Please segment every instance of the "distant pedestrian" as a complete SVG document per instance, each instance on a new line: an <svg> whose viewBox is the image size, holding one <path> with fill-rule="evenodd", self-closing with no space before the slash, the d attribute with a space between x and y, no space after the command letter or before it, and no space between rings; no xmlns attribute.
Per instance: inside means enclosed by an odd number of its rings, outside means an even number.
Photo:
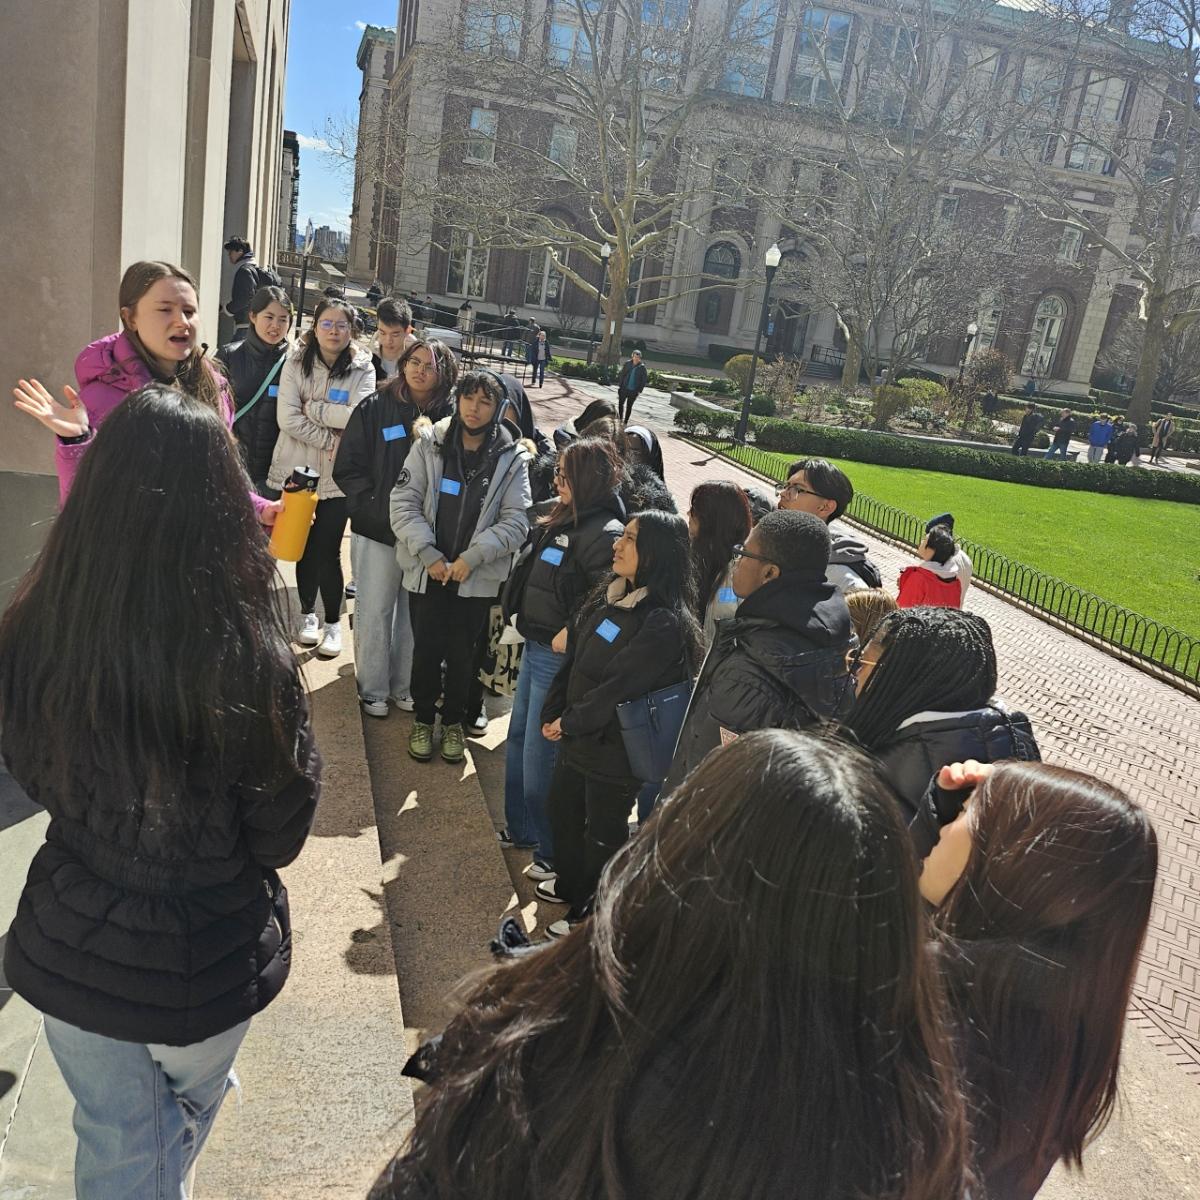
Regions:
<svg viewBox="0 0 1200 1200"><path fill-rule="evenodd" d="M296 639L301 646L316 646L318 655L334 658L342 652L340 613L345 584L341 554L347 518L346 498L332 476L338 442L354 408L375 390L375 374L369 355L352 342L353 307L344 300L323 299L317 306L305 344L289 355L282 369L276 408L280 431L267 483L278 490L297 467L307 466L319 472L317 512L303 554L295 569L302 623ZM324 609L324 623L316 612L318 597Z"/></svg>
<svg viewBox="0 0 1200 1200"><path fill-rule="evenodd" d="M369 307L377 307L383 295L383 289L380 281L375 279L366 293L366 300Z"/></svg>
<svg viewBox="0 0 1200 1200"><path fill-rule="evenodd" d="M1031 402L1038 392L1037 379L1031 376L1026 382L1022 389L1022 392Z"/></svg>
<svg viewBox="0 0 1200 1200"><path fill-rule="evenodd" d="M633 349L630 358L623 366L619 374L617 383L619 416L627 423L631 420L633 405L648 382L648 372L642 361L641 350Z"/></svg>
<svg viewBox="0 0 1200 1200"><path fill-rule="evenodd" d="M257 291L249 306L249 327L244 337L221 348L217 356L232 389L236 407L233 430L245 467L258 494L277 496L266 482L279 432L276 410L279 376L290 347L287 337L293 318L293 311L287 294L282 288L267 286Z"/></svg>
<svg viewBox="0 0 1200 1200"><path fill-rule="evenodd" d="M1061 412L1059 419L1053 428L1053 438L1050 446L1043 457L1047 460L1057 457L1067 460L1070 439L1075 430L1076 422L1069 410L1065 409Z"/></svg>
<svg viewBox="0 0 1200 1200"><path fill-rule="evenodd" d="M1123 1032L1145 932L1150 919L1158 857L1156 835L1146 812L1119 789L1098 778L1041 763L1011 762L989 767L963 762L940 771L934 803L943 809L939 842L924 862L919 888L933 911L935 956L945 980L960 1048L980 1195L1008 1200L1033 1200L1056 1161L1081 1168L1086 1147L1105 1125L1117 1102Z"/></svg>
<svg viewBox="0 0 1200 1200"><path fill-rule="evenodd" d="M1027 456L1029 450L1033 444L1035 436L1041 428L1045 418L1031 402L1027 407L1019 427L1017 435L1012 448L1012 454L1020 456Z"/></svg>
<svg viewBox="0 0 1200 1200"><path fill-rule="evenodd" d="M1106 449L1114 434L1114 429L1111 416L1106 415L1095 417L1090 424L1088 434L1088 450L1087 454L1088 462L1093 464L1102 463Z"/></svg>
<svg viewBox="0 0 1200 1200"><path fill-rule="evenodd" d="M518 339L520 329L515 308L510 305L504 314L502 332L503 336L502 351L502 357L506 359L512 357L515 344Z"/></svg>
<svg viewBox="0 0 1200 1200"><path fill-rule="evenodd" d="M236 264L236 270L233 278L231 298L224 310L233 318L236 330L242 333L248 327L250 302L259 289L266 286L282 287L282 280L275 271L256 262L250 243L244 237L234 236L228 239L223 248L232 264Z"/></svg>
<svg viewBox="0 0 1200 1200"><path fill-rule="evenodd" d="M545 330L538 329L535 337L527 346L527 361L532 367L532 373L531 386L540 386L544 384L545 372L552 355L552 349Z"/></svg>
<svg viewBox="0 0 1200 1200"><path fill-rule="evenodd" d="M457 311L456 328L462 334L468 336L474 334L475 324L475 312L469 299L465 299Z"/></svg>
<svg viewBox="0 0 1200 1200"><path fill-rule="evenodd" d="M819 518L807 513L781 511L769 514L750 532L746 544L736 548L731 586L738 599L735 613L720 623L695 688L664 792L669 793L715 748L737 736L764 728L800 729L846 715L854 703L854 686L846 665L853 632L845 598L825 577L830 543L829 530Z"/></svg>
<svg viewBox="0 0 1200 1200"><path fill-rule="evenodd" d="M456 385L455 413L434 425L431 436L418 439L391 494L390 520L412 617L414 649L411 689L416 712L407 751L417 761L428 762L434 754L434 725L441 696L442 758L455 764L465 758L464 722L480 636L530 527L527 512L531 502L527 452L503 423L503 388L494 373L481 371L462 374Z"/></svg>
<svg viewBox="0 0 1200 1200"><path fill-rule="evenodd" d="M1138 427L1135 423L1129 422L1114 441L1115 458L1117 463L1124 466L1137 458L1140 452L1140 443Z"/></svg>
<svg viewBox="0 0 1200 1200"><path fill-rule="evenodd" d="M376 350L372 357L377 382L380 386L397 377L399 360L417 339L413 329L412 311L406 302L387 297L380 301L377 310Z"/></svg>
<svg viewBox="0 0 1200 1200"><path fill-rule="evenodd" d="M959 574L960 564L953 561L956 546L952 535L945 525L936 525L927 531L916 553L921 560L920 564L904 567L900 573L897 603L900 609L922 606L935 606L957 608L962 607L963 591Z"/></svg>
<svg viewBox="0 0 1200 1200"><path fill-rule="evenodd" d="M1167 415L1158 419L1153 426L1153 438L1149 460L1153 463L1160 463L1166 451L1174 429L1174 421L1171 416Z"/></svg>
<svg viewBox="0 0 1200 1200"><path fill-rule="evenodd" d="M16 782L50 814L45 842L34 856L3 951L5 984L43 1014L45 1038L75 1102L75 1191L80 1199L180 1197L225 1096L236 1084L232 1064L253 1017L276 999L288 977L292 944L287 892L276 872L298 856L314 819L320 770L301 680L278 614L275 565L246 497L244 475L221 415L204 402L157 381L137 390L106 418L37 560L0 623L0 721L3 756ZM10 857L4 883L16 883Z"/></svg>
<svg viewBox="0 0 1200 1200"><path fill-rule="evenodd" d="M453 353L440 341L416 340L400 357L399 370L390 383L366 398L352 411L339 443L333 467L333 481L344 494L351 527L351 562L357 588L353 627L358 695L365 713L373 717L387 717L389 701L402 711L413 711L411 688L413 641L408 598L395 550L395 536L390 523L390 497L418 434L418 420L438 422L453 412L452 391L459 371Z"/></svg>

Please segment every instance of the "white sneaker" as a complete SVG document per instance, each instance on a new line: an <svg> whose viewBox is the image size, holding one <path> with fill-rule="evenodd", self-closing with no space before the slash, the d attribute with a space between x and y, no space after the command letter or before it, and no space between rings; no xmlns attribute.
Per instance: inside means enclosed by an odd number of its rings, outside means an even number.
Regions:
<svg viewBox="0 0 1200 1200"><path fill-rule="evenodd" d="M546 927L546 934L551 939L559 939L569 934L575 925L564 918L553 922Z"/></svg>
<svg viewBox="0 0 1200 1200"><path fill-rule="evenodd" d="M387 718L389 710L387 702L383 700L360 698L360 702L364 712L370 716L378 718Z"/></svg>
<svg viewBox="0 0 1200 1200"><path fill-rule="evenodd" d="M324 626L324 633L317 648L317 654L323 657L337 657L342 651L342 643L340 622L328 623Z"/></svg>
<svg viewBox="0 0 1200 1200"><path fill-rule="evenodd" d="M555 869L540 859L534 858L532 862L523 869L523 874L528 878L537 882L547 882L558 878Z"/></svg>
<svg viewBox="0 0 1200 1200"><path fill-rule="evenodd" d="M322 639L322 630L321 623L316 612L303 614L301 629L297 635L296 640L299 644L307 646L316 646Z"/></svg>
<svg viewBox="0 0 1200 1200"><path fill-rule="evenodd" d="M392 701L398 710L405 712L410 713L415 711L415 702L410 695L406 694L398 697L393 696Z"/></svg>

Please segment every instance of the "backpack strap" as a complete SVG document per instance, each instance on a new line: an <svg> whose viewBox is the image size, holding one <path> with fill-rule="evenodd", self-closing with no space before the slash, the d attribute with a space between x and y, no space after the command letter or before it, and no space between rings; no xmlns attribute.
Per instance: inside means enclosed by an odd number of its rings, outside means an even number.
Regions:
<svg viewBox="0 0 1200 1200"><path fill-rule="evenodd" d="M233 415L233 424L252 409L265 392L281 368L286 354L280 355L275 364L268 373L252 398Z"/></svg>

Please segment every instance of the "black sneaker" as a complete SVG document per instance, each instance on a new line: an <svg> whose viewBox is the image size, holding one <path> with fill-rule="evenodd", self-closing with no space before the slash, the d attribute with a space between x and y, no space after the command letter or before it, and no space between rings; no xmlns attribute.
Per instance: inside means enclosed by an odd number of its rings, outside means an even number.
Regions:
<svg viewBox="0 0 1200 1200"><path fill-rule="evenodd" d="M536 898L544 902L565 905L570 904L568 900L558 895L557 890L557 876L555 879L539 882L534 889Z"/></svg>
<svg viewBox="0 0 1200 1200"><path fill-rule="evenodd" d="M517 843L511 837L507 828L497 831L496 835L497 839L502 846L507 849L533 849L533 843Z"/></svg>

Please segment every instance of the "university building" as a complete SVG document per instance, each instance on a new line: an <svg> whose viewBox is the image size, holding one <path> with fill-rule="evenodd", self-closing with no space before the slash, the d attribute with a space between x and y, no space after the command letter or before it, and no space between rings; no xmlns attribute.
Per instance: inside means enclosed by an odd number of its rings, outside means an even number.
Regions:
<svg viewBox="0 0 1200 1200"><path fill-rule="evenodd" d="M595 302L560 274L550 253L481 247L472 235L441 226L430 191L397 184L422 172L432 180L445 164L425 148L470 140L467 153L486 162L488 147L509 120L531 121L525 97L480 88L469 70L445 69L446 58L486 44L535 75L539 64L580 53L573 1L531 0L524 17L500 18L494 6L469 0L400 0L396 29L367 27L357 54L363 76L359 154L351 242L351 276L365 283L376 277L398 294L426 295L452 309L469 297L478 311L515 311L546 326L587 327ZM1133 68L1097 70L1062 58L1007 47L1002 24L972 27L956 43L944 70L984 70L999 93L1030 104L1041 169L1077 206L1103 216L1107 241L1122 249L1131 239L1129 191L1109 159L1071 131L1100 122L1150 142L1162 112L1161 91L1140 84ZM969 353L991 345L1005 352L1021 376L1067 394L1087 393L1103 338L1136 301L1133 286L1111 251L1088 238L1082 228L1059 224L1042 229L1050 248L1007 302L981 277L975 335ZM754 203L708 203L702 228L682 221L668 263L646 263L641 273L704 284L626 318L622 334L654 349L704 356L711 348L752 346L762 303L761 275L763 250L777 241L784 253L804 255L803 233ZM869 58L902 35L879 6L848 0L820 7L797 0L741 0L766 30L759 54L732 61L722 84L732 121L750 106L821 142L821 112L834 88L848 110L870 77ZM788 294L785 286L772 292L767 351L837 365L844 359L845 341L833 312ZM976 183L948 178L938 202L940 219L965 239L984 225L1017 229L1029 216L1020 202ZM923 352L923 363L944 375L955 372L964 352L962 337L931 337ZM575 131L543 112L545 155L573 154ZM633 278L628 303L655 298ZM1023 0L1010 0L1006 20L1033 8ZM386 168L408 153L403 174ZM586 263L577 270L594 282L598 273ZM725 0L699 0L692 13Z"/></svg>

